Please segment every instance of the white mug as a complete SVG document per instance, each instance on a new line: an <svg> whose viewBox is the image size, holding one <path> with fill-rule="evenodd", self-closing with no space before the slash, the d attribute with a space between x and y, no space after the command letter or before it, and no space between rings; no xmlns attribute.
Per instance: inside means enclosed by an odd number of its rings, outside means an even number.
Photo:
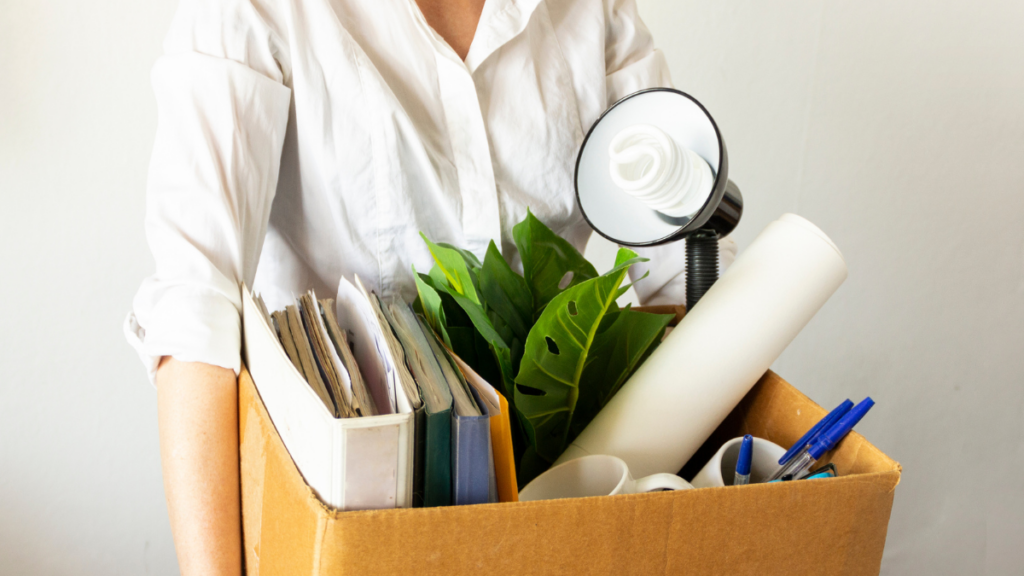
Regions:
<svg viewBox="0 0 1024 576"><path fill-rule="evenodd" d="M565 462L550 469L534 479L519 494L519 501L528 501L624 494L641 493L664 489L673 490L689 489L694 487L677 475L665 473L658 473L636 480L630 475L627 465L622 459L607 455L588 455Z"/></svg>
<svg viewBox="0 0 1024 576"><path fill-rule="evenodd" d="M723 444L717 452L693 479L692 484L695 488L716 487L732 485L742 437L738 437ZM779 467L778 460L786 453L785 449L767 440L754 437L750 475L750 483L762 482L776 471Z"/></svg>

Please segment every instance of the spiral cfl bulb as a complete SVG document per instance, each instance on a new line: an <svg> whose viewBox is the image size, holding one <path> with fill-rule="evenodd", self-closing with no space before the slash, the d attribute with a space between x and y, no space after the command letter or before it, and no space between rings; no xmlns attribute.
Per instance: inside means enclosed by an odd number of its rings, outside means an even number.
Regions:
<svg viewBox="0 0 1024 576"><path fill-rule="evenodd" d="M692 215L704 205L712 191L715 181L715 177L708 163L693 151L680 146L667 134L654 126L646 124L637 124L621 130L612 140L609 146L610 174L612 180L618 188L642 202L650 208L671 217L677 218Z"/></svg>

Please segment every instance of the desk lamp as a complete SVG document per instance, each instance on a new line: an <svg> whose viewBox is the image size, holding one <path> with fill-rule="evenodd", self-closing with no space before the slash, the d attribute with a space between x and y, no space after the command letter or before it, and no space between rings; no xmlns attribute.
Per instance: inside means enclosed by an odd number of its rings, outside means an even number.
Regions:
<svg viewBox="0 0 1024 576"><path fill-rule="evenodd" d="M713 118L697 100L682 91L665 88L653 88L634 93L616 102L595 122L584 140L577 158L575 181L577 200L584 216L593 229L611 241L624 246L653 246L686 239L687 281L686 309L690 310L718 278L718 239L733 231L741 216L743 203L739 188L728 179L728 159L725 143Z"/></svg>

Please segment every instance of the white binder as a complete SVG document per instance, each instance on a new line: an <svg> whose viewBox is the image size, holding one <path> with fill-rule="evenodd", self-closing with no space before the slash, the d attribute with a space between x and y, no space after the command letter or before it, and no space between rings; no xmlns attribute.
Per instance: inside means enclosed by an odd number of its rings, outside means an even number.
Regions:
<svg viewBox="0 0 1024 576"><path fill-rule="evenodd" d="M273 328L267 321L247 287L242 285L244 358L256 388L284 444L306 482L325 504L340 510L380 509L410 507L412 503L414 440L414 414L404 393L388 376L390 356L382 359L379 354L357 354L371 392L375 398L387 397L391 402L378 404L378 410L394 413L352 418L334 418L288 358ZM341 326L352 330L352 343L357 352L387 348L372 326ZM370 308L363 309L357 291L341 288L339 308L345 305L359 313L345 315L350 322L357 321ZM363 367L364 359L377 365Z"/></svg>

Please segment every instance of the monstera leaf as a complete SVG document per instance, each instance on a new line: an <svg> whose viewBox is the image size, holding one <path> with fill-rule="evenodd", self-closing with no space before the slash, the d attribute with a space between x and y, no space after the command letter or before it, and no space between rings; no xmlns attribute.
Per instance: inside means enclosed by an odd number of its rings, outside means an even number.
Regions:
<svg viewBox="0 0 1024 576"><path fill-rule="evenodd" d="M548 468L657 345L671 316L650 314L619 308L614 301L629 287L623 283L631 265L644 260L628 249L619 250L614 268L602 277L569 242L559 237L528 211L525 219L513 228L513 236L522 258L524 275L516 274L492 241L482 261L469 251L424 238L436 264L427 274L415 274L419 297L416 308L447 345L505 396L512 412L511 427L520 486Z"/></svg>
<svg viewBox="0 0 1024 576"><path fill-rule="evenodd" d="M532 293L535 315L540 313L546 304L564 289L573 287L598 276L596 269L567 241L553 232L528 211L526 218L513 228L513 236L521 257L524 269L524 275ZM561 285L567 275L571 277L567 285Z"/></svg>
<svg viewBox="0 0 1024 576"><path fill-rule="evenodd" d="M526 422L525 432L536 455L547 462L555 460L565 448L571 430L579 429L590 421L606 400L608 391L616 388L632 371L640 357L664 329L668 319L629 310L619 311L615 303L615 298L630 266L640 260L632 250L620 249L616 267L608 273L566 289L549 302L527 338L524 355L516 379L515 404ZM611 349L622 345L625 338L641 349L639 353ZM618 315L610 323L603 322L610 313ZM602 365L608 373L597 374ZM606 354L607 358L598 358L597 354ZM585 375L596 377L587 381Z"/></svg>
<svg viewBox="0 0 1024 576"><path fill-rule="evenodd" d="M596 336L581 378L577 403L565 445L571 443L647 357L651 354L660 342L673 315L644 313L626 308L606 315L605 322L608 326Z"/></svg>

